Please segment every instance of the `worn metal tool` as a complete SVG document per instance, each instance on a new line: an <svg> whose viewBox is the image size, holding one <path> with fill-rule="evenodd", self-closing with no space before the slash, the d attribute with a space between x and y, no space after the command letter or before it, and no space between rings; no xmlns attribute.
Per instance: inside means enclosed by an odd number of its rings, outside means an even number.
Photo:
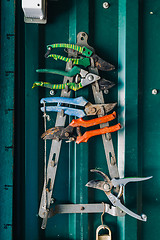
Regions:
<svg viewBox="0 0 160 240"><path fill-rule="evenodd" d="M45 110L50 112L54 111L55 112L59 112L64 111L64 115L65 114L72 116L78 117L78 118L87 116L88 115L100 115L98 114L104 115L109 112L115 107L117 103L103 104L93 104L87 101L85 98L81 97L73 98L55 97L51 97L47 98L42 98L40 102L41 104L46 103L57 103L57 106L45 106ZM84 107L84 110L71 107L64 106L64 104L68 104L78 106ZM41 111L44 112L44 107L41 107Z"/></svg>
<svg viewBox="0 0 160 240"><path fill-rule="evenodd" d="M80 46L73 44L59 43L57 44L52 44L47 46L47 52L45 55L46 58L51 57L55 59L55 60L59 60L57 59L67 62L72 61L73 65L80 65L86 67L90 66L91 64L91 58L93 59L95 67L96 67L100 70L105 71L110 71L115 69L115 67L111 64L105 61L95 54L93 47L92 50L88 48L85 46ZM71 49L75 51L79 54L86 57L72 58L68 58L60 55L54 54L50 54L51 50L56 48L62 48Z"/></svg>
<svg viewBox="0 0 160 240"><path fill-rule="evenodd" d="M47 221L48 217L51 217L55 215L55 211L58 213L81 213L85 212L87 213L102 212L104 208L104 204L97 204L97 203L92 206L92 204L70 204L56 205L55 209L51 208L51 201L54 188L55 184L56 174L59 161L60 152L62 141L56 141L54 138L52 141L47 168L47 186L49 186L49 191L46 191L46 184L44 184L40 205L39 210L39 215L43 220L42 225L42 229L46 229ZM111 178L119 178L118 168L117 167L112 138L110 133L102 134L103 143L108 167ZM92 84L92 90L96 105L97 104L104 103L104 101L102 89L99 83L101 81L97 81ZM80 32L77 36L77 45L82 46L86 46L87 48L92 50L92 47L88 45L88 35L84 32ZM126 214L117 207L111 206L109 204L105 204L105 212L110 214L114 216L123 216ZM63 114L63 112L58 112L55 126L64 126L65 124L66 115ZM98 75L98 70L94 62L93 58L91 56L91 65L88 72ZM77 51L73 52L73 49L68 50L68 57L77 58ZM66 97L70 96L71 91L68 91L66 86L65 86L61 96ZM62 82L67 84L68 78L70 82L74 81L73 76L72 78L64 77L64 82ZM72 66L72 62L68 62L66 66L66 70L69 71ZM108 123L99 124L102 129L104 126L108 126ZM45 205L46 194L47 196L47 202ZM117 192L119 189L117 186Z"/></svg>
<svg viewBox="0 0 160 240"><path fill-rule="evenodd" d="M120 208L122 211L135 218L142 221L147 221L147 216L144 214L141 215L141 216L133 212L127 208L121 203L120 198L123 194L123 189L127 183L132 182L137 182L147 180L151 178L152 178L152 176L143 178L135 178L137 177L131 178L118 178L120 179L113 178L111 181L109 178L106 174L98 170L92 169L94 170L90 170L91 172L95 172L99 174L103 177L104 181L97 180L93 180L89 181L86 185L88 187L95 188L104 191L104 192L112 204L116 207ZM120 188L119 192L117 196L117 197L111 193L112 188L119 186Z"/></svg>
<svg viewBox="0 0 160 240"><path fill-rule="evenodd" d="M82 135L80 130L80 126L85 127L89 127L104 123L112 120L116 118L116 112L113 112L112 114L90 120L85 120L81 118L77 119L73 119L71 123L66 127L65 128L60 126L49 129L45 132L42 134L41 138L46 139L57 139L58 141L61 140L67 140L67 142L75 141L78 144L82 142L87 142L89 138L93 137L94 136L101 135L107 133L118 131L121 127L120 123L110 127L106 127L99 129L88 131L87 131ZM74 128L76 128L77 132L77 134L74 134Z"/></svg>
<svg viewBox="0 0 160 240"><path fill-rule="evenodd" d="M76 66L75 66L69 71L64 71L53 69L39 69L35 71L42 73L47 73L56 74L69 77L75 77L75 82L71 83L59 84L52 84L48 82L34 82L33 86L31 87L33 88L37 86L46 87L46 88L55 89L63 89L68 88L75 91L79 90L79 89L91 84L95 82L95 81L99 81L100 88L102 84L102 90L107 90L114 86L115 84L109 80L103 79L99 76L95 74L91 73Z"/></svg>

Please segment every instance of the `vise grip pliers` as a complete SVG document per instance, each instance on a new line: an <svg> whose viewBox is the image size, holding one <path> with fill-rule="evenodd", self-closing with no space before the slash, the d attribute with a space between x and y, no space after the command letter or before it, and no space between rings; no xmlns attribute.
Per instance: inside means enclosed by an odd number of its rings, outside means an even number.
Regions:
<svg viewBox="0 0 160 240"><path fill-rule="evenodd" d="M71 123L66 127L59 126L48 129L47 131L42 134L41 138L46 139L55 139L59 141L60 140L67 140L67 142L75 141L78 144L82 142L87 142L89 138L93 137L94 136L101 135L107 133L118 131L121 127L120 123L110 127L106 127L99 129L88 131L86 131L82 136L80 129L81 126L87 128L85 127L89 127L104 123L112 120L116 118L116 112L113 112L112 114L90 120L85 120L82 118L77 119L73 119ZM77 131L77 134L74 134L74 129L75 127Z"/></svg>
<svg viewBox="0 0 160 240"><path fill-rule="evenodd" d="M78 117L78 118L83 117L90 115L104 115L111 111L117 104L118 103L100 104L93 104L88 101L83 97L72 98L58 97L50 97L46 98L42 98L40 101L41 105L45 103L45 110L44 107L41 107L41 111L44 112L44 110L48 112L59 112L63 111L63 113L68 115ZM84 110L66 106L63 106L67 104L77 106L84 107ZM52 105L46 106L46 104L54 104L52 103L57 103L56 107Z"/></svg>
<svg viewBox="0 0 160 240"><path fill-rule="evenodd" d="M92 169L94 170L90 170L91 172L95 172L99 174L103 177L104 181L97 180L93 180L89 181L86 185L88 187L95 188L104 191L104 192L112 204L116 207L120 208L122 211L135 218L142 221L147 221L147 216L144 214L141 215L141 216L133 212L127 208L121 203L120 198L123 194L123 189L126 184L130 182L137 182L147 180L151 178L152 178L152 176L143 178L144 177L136 178L138 177L131 178L133 177L127 178L118 178L120 179L113 178L111 181L109 178L106 174L98 170ZM119 186L120 188L119 192L117 196L117 197L111 193L112 188Z"/></svg>
<svg viewBox="0 0 160 240"><path fill-rule="evenodd" d="M115 85L115 84L108 80L104 79L103 79L99 76L95 74L91 73L76 66L75 66L69 71L64 71L53 69L40 69L36 70L37 72L42 73L47 73L56 74L69 77L75 77L75 82L71 83L59 84L52 84L48 82L34 82L33 86L31 87L33 88L37 86L46 87L46 88L55 89L64 89L67 87L72 90L76 91L80 89L97 81L99 81L100 89L102 85L102 90L107 90Z"/></svg>
<svg viewBox="0 0 160 240"><path fill-rule="evenodd" d="M55 60L59 60L57 59L67 62L72 61L73 65L80 65L86 67L90 66L91 64L91 59L92 57L95 67L96 67L100 70L105 71L110 71L115 69L115 67L111 64L105 61L95 54L93 50L89 49L85 46L80 46L73 44L59 43L57 44L52 44L47 46L47 52L45 55L46 58L51 57L55 59ZM60 55L54 54L50 54L51 50L57 48L62 48L71 49L75 51L79 54L80 54L85 57L73 58L68 58Z"/></svg>

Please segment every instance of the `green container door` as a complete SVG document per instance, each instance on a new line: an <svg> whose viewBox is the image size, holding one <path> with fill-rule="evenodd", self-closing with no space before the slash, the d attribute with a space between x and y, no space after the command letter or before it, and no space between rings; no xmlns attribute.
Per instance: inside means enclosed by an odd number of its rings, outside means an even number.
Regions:
<svg viewBox="0 0 160 240"><path fill-rule="evenodd" d="M109 0L110 8L103 8L104 0L71 0L48 1L48 20L46 25L30 24L25 24L23 12L21 6L21 1L6 1L2 0L0 4L1 8L1 60L0 64L1 70L0 88L1 96L1 115L0 119L1 129L1 155L0 168L1 172L0 179L1 188L0 201L1 205L0 216L0 240L20 240L49 240L54 239L65 240L87 240L96 239L96 229L101 223L101 213L91 214L58 214L48 220L46 231L41 229L42 220L38 215L39 207L43 185L44 151L44 143L40 136L44 131L40 100L43 97L50 97L50 89L40 88L31 89L34 81L43 81L57 83L62 83L63 77L56 75L36 73L36 69L44 68L65 69L65 63L61 61L56 61L51 58L45 59L46 45L56 43L70 43L75 44L77 40L77 34L82 31L88 34L88 42L95 50L98 56L115 65L116 69L110 72L100 72L100 76L116 83L116 86L111 89L108 94L104 95L105 103L118 102L117 112L118 120L122 125L122 130L112 135L119 171L121 177L154 176L151 180L141 183L128 184L125 189L125 206L138 214L145 213L148 218L147 222L141 222L127 215L123 217L114 217L108 214L104 215L104 223L110 227L113 240L159 240L160 232L159 222L160 202L160 129L159 125L160 113L159 107L160 99L160 36L159 32L160 20L160 1L138 0L133 1L121 0ZM53 197L56 203L63 204L67 203L80 204L109 202L107 198L103 192L95 189L89 189L84 185L95 176L89 171L96 168L108 174L108 170L101 136L89 139L88 143L75 144L63 142L58 165ZM91 102L95 102L90 86L75 92L70 93L72 97L82 96ZM56 113L51 113L51 122L47 122L47 129L55 125ZM47 140L47 160L49 156L51 142ZM56 54L67 55L63 50L55 50ZM66 125L73 119L67 117ZM57 91L55 97L60 96L60 91Z"/></svg>

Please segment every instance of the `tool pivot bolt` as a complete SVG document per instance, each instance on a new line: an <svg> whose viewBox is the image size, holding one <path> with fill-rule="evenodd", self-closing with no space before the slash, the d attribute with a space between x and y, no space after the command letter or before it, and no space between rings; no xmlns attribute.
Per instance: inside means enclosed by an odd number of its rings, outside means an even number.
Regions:
<svg viewBox="0 0 160 240"><path fill-rule="evenodd" d="M93 81L94 77L92 75L88 75L87 79L90 81Z"/></svg>
<svg viewBox="0 0 160 240"><path fill-rule="evenodd" d="M153 95L155 95L159 92L158 91L157 89L153 89L152 92Z"/></svg>
<svg viewBox="0 0 160 240"><path fill-rule="evenodd" d="M67 132L65 132L65 137L69 137L69 133Z"/></svg>
<svg viewBox="0 0 160 240"><path fill-rule="evenodd" d="M91 113L95 113L96 112L96 108L92 107L94 108L91 108Z"/></svg>
<svg viewBox="0 0 160 240"><path fill-rule="evenodd" d="M110 189L110 188L109 184L105 183L107 184L103 184L105 185L103 187L105 191L111 190Z"/></svg>
<svg viewBox="0 0 160 240"><path fill-rule="evenodd" d="M108 9L110 6L111 5L107 2L104 2L103 4L103 8Z"/></svg>

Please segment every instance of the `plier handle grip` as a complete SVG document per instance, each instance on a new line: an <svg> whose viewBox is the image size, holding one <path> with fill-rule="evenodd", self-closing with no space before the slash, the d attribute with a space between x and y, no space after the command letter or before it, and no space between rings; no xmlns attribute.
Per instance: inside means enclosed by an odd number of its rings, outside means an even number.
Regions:
<svg viewBox="0 0 160 240"><path fill-rule="evenodd" d="M52 49L59 48L68 48L73 50L76 51L84 56L89 57L93 54L93 51L92 51L86 47L85 46L81 46L73 44L61 43L57 43L55 44L47 45L47 53L45 55L46 58L50 53Z"/></svg>
<svg viewBox="0 0 160 240"><path fill-rule="evenodd" d="M51 57L55 59L55 60L59 60L58 59L63 61L68 62L72 61L73 65L80 65L86 67L90 66L91 64L91 59L89 58L92 58L94 62L94 65L99 69L103 71L110 71L115 69L115 67L111 64L107 62L102 59L97 55L90 49L85 46L81 46L73 44L59 43L57 44L52 44L47 46L47 52L45 55L46 58ZM64 48L71 49L77 52L83 56L85 57L75 58L70 58L55 54L50 54L51 50L56 48Z"/></svg>
<svg viewBox="0 0 160 240"><path fill-rule="evenodd" d="M34 82L33 86L31 87L33 88L37 86L46 87L52 89L64 89L67 87L75 91L79 90L79 89L91 84L95 82L95 81L99 81L99 84L101 84L101 81L104 89L104 84L106 90L114 86L115 84L108 80L104 79L103 79L98 75L91 73L76 66L75 66L69 71L63 71L55 69L39 69L35 71L42 73L47 73L56 74L69 77L75 77L75 82L71 83L61 84L53 84L46 82Z"/></svg>

